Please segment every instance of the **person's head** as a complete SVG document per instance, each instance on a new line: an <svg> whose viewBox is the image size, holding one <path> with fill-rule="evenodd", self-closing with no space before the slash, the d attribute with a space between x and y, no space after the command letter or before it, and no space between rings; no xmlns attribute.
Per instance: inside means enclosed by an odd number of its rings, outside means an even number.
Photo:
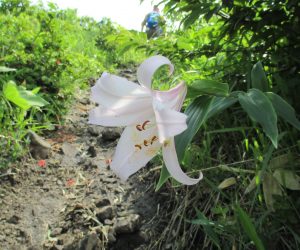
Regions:
<svg viewBox="0 0 300 250"><path fill-rule="evenodd" d="M154 5L153 7L153 11L159 12L159 10L158 5Z"/></svg>

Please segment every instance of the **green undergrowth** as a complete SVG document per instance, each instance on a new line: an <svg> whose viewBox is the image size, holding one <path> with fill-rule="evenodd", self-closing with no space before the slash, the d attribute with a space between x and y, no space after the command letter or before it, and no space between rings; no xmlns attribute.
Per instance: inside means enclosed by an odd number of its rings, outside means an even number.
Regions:
<svg viewBox="0 0 300 250"><path fill-rule="evenodd" d="M0 67L3 67L0 71L0 146L2 150L0 154L0 168L5 168L10 164L24 155L28 154L27 147L28 142L26 136L28 130L32 130L40 134L48 130L54 129L56 125L63 123L65 114L74 103L74 94L79 89L88 89L94 80L98 78L104 71L115 72L117 68L135 64L145 58L144 53L136 53L130 49L120 55L117 50L118 44L108 38L110 35L119 33L124 29L107 19L98 22L88 17L78 17L76 11L71 9L61 10L54 4L50 2L47 6L41 5L31 5L29 0L1 0L0 5ZM21 105L31 100L21 94L25 90L38 97L42 98L46 101L43 106L31 103L33 105ZM22 102L14 102L14 97L8 98L4 87L10 82L16 85L13 95L19 96Z"/></svg>

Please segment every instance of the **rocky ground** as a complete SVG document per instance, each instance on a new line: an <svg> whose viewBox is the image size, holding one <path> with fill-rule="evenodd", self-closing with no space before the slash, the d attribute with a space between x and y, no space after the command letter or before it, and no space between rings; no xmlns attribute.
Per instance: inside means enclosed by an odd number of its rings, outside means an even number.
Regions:
<svg viewBox="0 0 300 250"><path fill-rule="evenodd" d="M158 177L157 173L153 172L149 174L148 167L131 178L125 184L119 180L109 168L110 160L122 129L105 128L87 124L88 112L93 106L88 99L89 93L83 92L78 94L78 98L66 119L66 123L42 138L31 132L31 156L19 163L13 168L0 173L0 249L50 249L54 250L59 249L148 249L149 242L153 241L157 233L155 223L163 194L154 193L154 184ZM129 76L131 72L122 73ZM152 174L156 174L155 179Z"/></svg>

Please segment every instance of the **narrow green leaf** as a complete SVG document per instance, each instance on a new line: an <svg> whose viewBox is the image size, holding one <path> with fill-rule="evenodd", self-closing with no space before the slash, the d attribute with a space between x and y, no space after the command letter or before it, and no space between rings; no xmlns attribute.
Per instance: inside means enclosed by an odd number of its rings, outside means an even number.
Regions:
<svg viewBox="0 0 300 250"><path fill-rule="evenodd" d="M184 132L179 135L175 137L175 141L176 149L179 161L182 161L184 157L184 153L188 145L191 141L202 125L207 119L212 117L235 103L237 99L229 97L220 97L200 96L193 100L190 104L185 111L185 113L188 117L187 122L188 128Z"/></svg>
<svg viewBox="0 0 300 250"><path fill-rule="evenodd" d="M184 113L188 116L187 121L188 128L182 133L179 135L175 137L175 142L177 154L180 163L184 157L184 153L186 148L190 142L201 126L205 121L208 113L209 107L212 101L212 97L206 96L200 96L192 101L192 102L187 108Z"/></svg>
<svg viewBox="0 0 300 250"><path fill-rule="evenodd" d="M189 221L190 223L202 226L205 233L216 246L220 249L221 249L220 245L220 241L218 237L218 236L214 230L213 226L221 226L207 219L206 217L200 210L196 209L197 213L197 218L193 220Z"/></svg>
<svg viewBox="0 0 300 250"><path fill-rule="evenodd" d="M262 127L267 136L269 137L273 144L275 148L277 148L278 140L277 117L276 113L271 102L264 93L257 89L251 89L246 93L241 93L237 96L242 107L248 114L252 120L259 123Z"/></svg>
<svg viewBox="0 0 300 250"><path fill-rule="evenodd" d="M228 96L229 88L228 84L226 83L222 83L212 80L198 80L193 83L193 84L188 86L188 89L187 98L194 98L200 95L209 94L209 95L224 96Z"/></svg>
<svg viewBox="0 0 300 250"><path fill-rule="evenodd" d="M0 66L0 73L3 72L7 72L16 71L16 69L10 68L4 66Z"/></svg>
<svg viewBox="0 0 300 250"><path fill-rule="evenodd" d="M268 80L265 73L261 62L257 62L253 67L251 73L251 81L252 87L260 90L266 92L264 91L268 91L269 87Z"/></svg>
<svg viewBox="0 0 300 250"><path fill-rule="evenodd" d="M156 185L155 192L159 190L170 177L171 177L165 165L163 165L161 169L160 176L158 183Z"/></svg>
<svg viewBox="0 0 300 250"><path fill-rule="evenodd" d="M249 238L253 241L255 245L258 250L263 250L265 249L263 244L256 231L255 227L247 213L238 205L236 205L235 210L238 218L242 226L242 227Z"/></svg>
<svg viewBox="0 0 300 250"><path fill-rule="evenodd" d="M299 130L300 130L300 123L296 116L296 114L294 108L281 97L278 95L272 92L269 92L265 94L267 95L267 96L270 100L271 101L276 112L276 113L286 121Z"/></svg>

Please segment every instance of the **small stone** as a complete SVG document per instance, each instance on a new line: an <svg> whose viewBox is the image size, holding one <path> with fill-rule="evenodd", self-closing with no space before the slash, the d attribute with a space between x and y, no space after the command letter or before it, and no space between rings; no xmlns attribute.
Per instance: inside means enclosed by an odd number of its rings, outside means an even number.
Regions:
<svg viewBox="0 0 300 250"><path fill-rule="evenodd" d="M91 158L92 157L93 158L97 156L97 154L96 150L94 146L89 146L89 149L88 147L87 151Z"/></svg>
<svg viewBox="0 0 300 250"><path fill-rule="evenodd" d="M109 219L105 219L104 222L105 225L113 225L114 222L113 221Z"/></svg>
<svg viewBox="0 0 300 250"><path fill-rule="evenodd" d="M59 186L63 185L63 182L61 180L58 180L56 181L57 185L61 185Z"/></svg>
<svg viewBox="0 0 300 250"><path fill-rule="evenodd" d="M97 218L101 221L104 221L106 219L112 219L113 217L113 210L111 206L103 206L105 207L97 208L96 209L96 214Z"/></svg>
<svg viewBox="0 0 300 250"><path fill-rule="evenodd" d="M13 215L9 220L8 218L7 222L13 224L18 224L20 219L20 217L16 215Z"/></svg>
<svg viewBox="0 0 300 250"><path fill-rule="evenodd" d="M101 134L102 136L102 140L105 141L114 141L121 137L120 136L121 132L117 129L108 128L104 128L104 129Z"/></svg>
<svg viewBox="0 0 300 250"><path fill-rule="evenodd" d="M117 234L121 234L132 233L138 230L141 226L141 220L140 215L136 214L132 214L126 217L122 217L117 219L115 225L114 224L114 229Z"/></svg>
<svg viewBox="0 0 300 250"><path fill-rule="evenodd" d="M51 233L51 236L54 237L60 235L62 232L62 228L54 228Z"/></svg>
<svg viewBox="0 0 300 250"><path fill-rule="evenodd" d="M33 131L29 131L28 134L28 136L30 140L30 151L34 159L45 159L49 157L51 146L47 141L38 135L34 132Z"/></svg>
<svg viewBox="0 0 300 250"><path fill-rule="evenodd" d="M103 127L99 126L89 126L87 130L90 135L93 136L99 136L101 133L103 129Z"/></svg>
<svg viewBox="0 0 300 250"><path fill-rule="evenodd" d="M111 203L109 199L105 198L100 198L96 200L95 203L96 207L99 207L97 208L101 207L111 205Z"/></svg>

